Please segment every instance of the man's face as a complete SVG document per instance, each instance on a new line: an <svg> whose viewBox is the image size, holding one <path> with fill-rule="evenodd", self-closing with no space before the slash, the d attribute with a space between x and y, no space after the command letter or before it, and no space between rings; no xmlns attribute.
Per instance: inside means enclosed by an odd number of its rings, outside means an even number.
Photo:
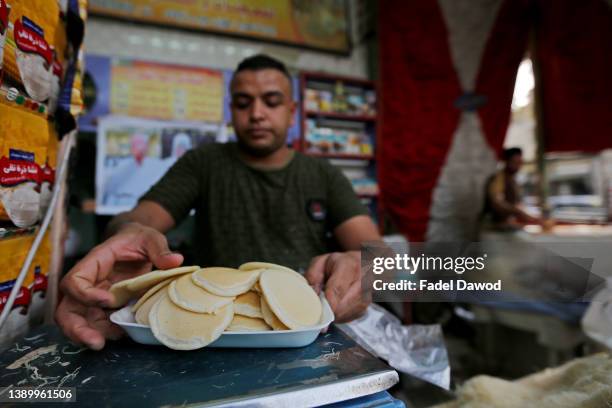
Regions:
<svg viewBox="0 0 612 408"><path fill-rule="evenodd" d="M244 70L235 75L231 84L231 108L233 125L241 148L251 155L262 157L268 156L280 148L286 143L287 131L293 124L296 105L291 96L291 86L287 77L279 71L274 69L263 69L259 70Z"/></svg>
<svg viewBox="0 0 612 408"><path fill-rule="evenodd" d="M521 169L523 162L522 155L520 154L514 154L514 155L510 157L507 161L506 166L507 171L511 174L516 174Z"/></svg>

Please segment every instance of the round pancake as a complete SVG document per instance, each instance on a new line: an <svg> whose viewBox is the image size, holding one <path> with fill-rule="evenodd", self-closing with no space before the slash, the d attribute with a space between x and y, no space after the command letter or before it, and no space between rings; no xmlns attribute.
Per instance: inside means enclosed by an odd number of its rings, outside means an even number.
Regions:
<svg viewBox="0 0 612 408"><path fill-rule="evenodd" d="M291 273L301 277L303 277L301 274L289 268L284 266L271 263L261 262L247 262L247 263L240 265L238 269L241 270L247 271L259 269L271 269L283 271Z"/></svg>
<svg viewBox="0 0 612 408"><path fill-rule="evenodd" d="M112 285L109 290L114 296L114 302L108 305L111 308L116 308L124 306L128 301L136 296L140 293L154 286L160 282L177 275L192 272L200 268L197 266L187 266L189 267L172 268L174 269L152 271L136 277L118 282Z"/></svg>
<svg viewBox="0 0 612 408"><path fill-rule="evenodd" d="M250 290L257 293L261 294L262 293L261 288L258 281L251 287L251 289Z"/></svg>
<svg viewBox="0 0 612 408"><path fill-rule="evenodd" d="M217 310L231 303L235 297L222 297L210 293L193 282L191 275L186 274L174 280L173 280L168 289L168 294L173 303L186 310L198 313L216 313Z"/></svg>
<svg viewBox="0 0 612 408"><path fill-rule="evenodd" d="M280 321L272 311L269 306L264 296L261 296L261 309L264 321L271 327L275 330L289 330L289 328Z"/></svg>
<svg viewBox="0 0 612 408"><path fill-rule="evenodd" d="M173 277L183 274L194 272L200 268L197 266L186 266L165 270L157 270L144 274L132 279L128 284L127 288L132 291L137 292L141 290L147 289L164 280Z"/></svg>
<svg viewBox="0 0 612 408"><path fill-rule="evenodd" d="M276 264L264 262L248 262L240 265L237 269L247 271L259 269L274 269L283 270L291 272L295 272L293 270L284 266Z"/></svg>
<svg viewBox="0 0 612 408"><path fill-rule="evenodd" d="M147 299L143 302L141 306L135 311L134 316L137 323L149 326L149 315L152 308L159 299L167 295L167 285L153 294Z"/></svg>
<svg viewBox="0 0 612 408"><path fill-rule="evenodd" d="M292 274L277 270L268 269L261 273L259 282L268 305L281 322L291 329L297 329L309 327L317 324L320 320L322 312L322 307L320 299L312 288L307 283L303 278L299 278Z"/></svg>
<svg viewBox="0 0 612 408"><path fill-rule="evenodd" d="M114 295L114 300L108 304L109 308L118 308L123 306L129 302L136 294L127 288L127 285L131 279L129 279L114 283L109 289L109 292Z"/></svg>
<svg viewBox="0 0 612 408"><path fill-rule="evenodd" d="M158 291L167 285L171 283L173 279L171 278L168 279L161 282L149 289L146 293L142 295L139 299L132 307L132 312L135 313L142 305L146 300Z"/></svg>
<svg viewBox="0 0 612 408"><path fill-rule="evenodd" d="M153 307L149 315L150 326L154 335L161 343L174 350L192 350L204 347L216 340L230 324L233 318L233 304L226 305L215 314L196 313L185 310L174 304L167 295L160 298Z"/></svg>
<svg viewBox="0 0 612 408"><path fill-rule="evenodd" d="M270 331L271 327L267 325L263 319L257 318L253 318L240 315L235 315L230 325L225 331Z"/></svg>
<svg viewBox="0 0 612 408"><path fill-rule="evenodd" d="M192 275L192 279L195 284L205 289L211 293L220 296L237 296L248 291L258 279L261 272L260 270L246 271L241 271L237 269L217 267L201 268Z"/></svg>
<svg viewBox="0 0 612 408"><path fill-rule="evenodd" d="M252 291L249 291L237 297L234 302L234 308L235 314L249 317L254 318L263 318L261 311L260 295Z"/></svg>

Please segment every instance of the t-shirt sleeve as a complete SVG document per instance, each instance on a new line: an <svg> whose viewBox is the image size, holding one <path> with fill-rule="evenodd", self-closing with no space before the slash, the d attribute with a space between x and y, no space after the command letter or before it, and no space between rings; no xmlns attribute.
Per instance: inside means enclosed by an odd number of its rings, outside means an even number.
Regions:
<svg viewBox="0 0 612 408"><path fill-rule="evenodd" d="M201 169L197 150L191 150L186 153L167 171L165 175L142 196L139 201L147 200L156 202L166 209L170 213L176 224L180 223L188 214L191 209L195 207L201 191L200 185Z"/></svg>
<svg viewBox="0 0 612 408"><path fill-rule="evenodd" d="M330 164L326 166L328 175L327 195L328 219L332 230L350 218L360 215L368 215L369 213L365 207L359 200L350 182L339 169Z"/></svg>

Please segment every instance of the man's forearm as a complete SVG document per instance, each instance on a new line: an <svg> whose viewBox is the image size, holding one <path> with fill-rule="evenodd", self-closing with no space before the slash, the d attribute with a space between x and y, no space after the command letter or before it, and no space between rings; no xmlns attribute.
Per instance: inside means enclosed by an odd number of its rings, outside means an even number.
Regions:
<svg viewBox="0 0 612 408"><path fill-rule="evenodd" d="M107 226L105 231L104 238L107 239L116 234L123 228L127 225L132 223L139 222L135 218L131 212L125 212L119 214L112 218L112 219Z"/></svg>
<svg viewBox="0 0 612 408"><path fill-rule="evenodd" d="M158 204L154 202L142 200L135 208L128 212L121 213L113 218L108 225L105 234L106 238L116 234L128 225L136 223L148 227L152 228L160 232L165 233L175 226L174 220L168 211Z"/></svg>

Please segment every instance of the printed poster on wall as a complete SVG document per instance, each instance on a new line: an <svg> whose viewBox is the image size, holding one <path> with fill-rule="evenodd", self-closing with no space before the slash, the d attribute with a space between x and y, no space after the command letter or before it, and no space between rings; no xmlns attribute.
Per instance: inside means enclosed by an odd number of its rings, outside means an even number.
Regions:
<svg viewBox="0 0 612 408"><path fill-rule="evenodd" d="M198 67L175 66L134 60L114 59L111 65L111 83L110 106L111 113L144 118L153 118L163 120L181 120L190 121L221 122L223 115L223 89L224 85L222 72Z"/></svg>
<svg viewBox="0 0 612 408"><path fill-rule="evenodd" d="M88 54L85 59L86 71L84 79L84 93L85 109L79 120L79 129L88 132L96 132L99 118L110 114L159 120L221 123L224 116L224 92L225 83L223 71L205 68L165 64L122 58Z"/></svg>
<svg viewBox="0 0 612 408"><path fill-rule="evenodd" d="M202 123L184 122L165 122L125 117L109 116L99 121L97 136L96 183L96 213L102 215L111 215L130 210L137 204L137 200L156 182L162 177L165 173L186 151L206 143L217 142L220 135L219 125Z"/></svg>
<svg viewBox="0 0 612 408"><path fill-rule="evenodd" d="M94 13L164 25L253 37L335 52L347 52L351 49L348 34L348 16L346 0L187 0L180 1L164 0L89 0L90 11Z"/></svg>
<svg viewBox="0 0 612 408"><path fill-rule="evenodd" d="M226 136L218 141L222 142L235 139L231 125L230 96L229 86L234 72L230 70L218 70L144 62L98 55L88 54L85 63L84 92L85 110L79 118L79 130L86 132L96 132L99 120L108 115L131 116L152 119L218 123L225 125ZM291 146L299 137L301 112L298 104L294 125L288 130L287 143ZM299 81L297 76L292 76L294 101L299 101ZM191 80L184 78L179 78L175 81L168 82L171 78L179 76L182 71L190 75L196 73L192 81L195 86L186 86ZM153 78L163 79L167 82L155 82Z"/></svg>

